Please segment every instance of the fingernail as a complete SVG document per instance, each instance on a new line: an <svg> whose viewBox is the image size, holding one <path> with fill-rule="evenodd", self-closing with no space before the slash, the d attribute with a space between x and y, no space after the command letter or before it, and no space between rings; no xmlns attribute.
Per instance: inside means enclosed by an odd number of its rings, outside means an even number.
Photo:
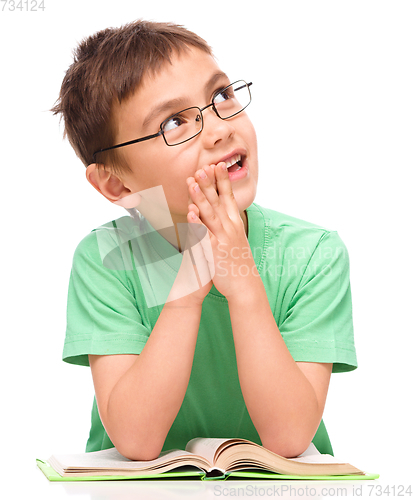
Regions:
<svg viewBox="0 0 414 500"><path fill-rule="evenodd" d="M202 169L199 173L199 178L204 179L207 177L206 174L207 173L203 170Z"/></svg>
<svg viewBox="0 0 414 500"><path fill-rule="evenodd" d="M193 188L195 192L201 191L200 190L200 188L198 184L197 183L193 186L195 187Z"/></svg>

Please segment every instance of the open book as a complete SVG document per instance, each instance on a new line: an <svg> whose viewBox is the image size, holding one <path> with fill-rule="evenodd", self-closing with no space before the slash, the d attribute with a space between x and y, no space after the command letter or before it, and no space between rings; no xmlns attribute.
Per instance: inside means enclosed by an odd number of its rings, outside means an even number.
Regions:
<svg viewBox="0 0 414 500"><path fill-rule="evenodd" d="M195 438L188 442L185 451L173 450L164 452L156 459L149 461L133 461L124 457L114 448L95 452L70 455L53 455L48 461L50 466L39 460L38 465L50 480L72 480L115 479L161 477L173 477L197 475L207 479L219 479L232 475L250 477L278 476L278 478L309 478L338 479L340 475L355 479L372 479L379 476L368 475L351 465L337 460L330 455L321 455L312 443L306 452L296 458L287 459L274 453L255 443L242 439L229 439Z"/></svg>

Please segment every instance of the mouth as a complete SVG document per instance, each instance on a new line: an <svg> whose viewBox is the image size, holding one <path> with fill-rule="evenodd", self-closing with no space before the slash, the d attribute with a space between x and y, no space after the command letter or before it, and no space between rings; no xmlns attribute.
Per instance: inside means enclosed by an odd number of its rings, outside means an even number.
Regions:
<svg viewBox="0 0 414 500"><path fill-rule="evenodd" d="M230 158L225 161L227 168L228 172L231 173L236 172L242 168L243 164L242 155L240 154L235 154Z"/></svg>

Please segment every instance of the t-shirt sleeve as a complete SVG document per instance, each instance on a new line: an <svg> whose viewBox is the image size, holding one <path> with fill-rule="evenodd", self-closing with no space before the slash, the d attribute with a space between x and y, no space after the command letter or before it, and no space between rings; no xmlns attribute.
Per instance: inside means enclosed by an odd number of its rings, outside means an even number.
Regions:
<svg viewBox="0 0 414 500"><path fill-rule="evenodd" d="M126 270L115 270L103 265L98 246L96 232L92 232L82 240L75 251L69 285L67 308L67 326L63 354L63 360L69 363L89 366L88 354L102 355L107 354L140 354L150 334L148 328L143 325L136 303L133 290Z"/></svg>
<svg viewBox="0 0 414 500"><path fill-rule="evenodd" d="M357 367L357 362L354 342L351 293L349 274L349 261L347 249L336 232L326 232L321 237L305 267L296 291L293 295L283 321L279 326L282 335L287 346L295 361L333 363L333 372L351 371Z"/></svg>

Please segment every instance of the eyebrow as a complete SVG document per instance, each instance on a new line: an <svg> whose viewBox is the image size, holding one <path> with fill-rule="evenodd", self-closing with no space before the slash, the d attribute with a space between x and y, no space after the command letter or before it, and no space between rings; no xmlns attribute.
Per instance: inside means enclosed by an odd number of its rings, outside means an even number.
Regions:
<svg viewBox="0 0 414 500"><path fill-rule="evenodd" d="M176 98L166 101L160 103L153 108L151 110L146 117L143 122L143 129L147 128L148 125L158 116L162 113L166 113L168 111L179 108L182 109L188 104L188 97L184 98ZM213 87L219 80L226 79L228 80L228 76L223 72L217 72L209 79L205 86L206 91L207 90Z"/></svg>

